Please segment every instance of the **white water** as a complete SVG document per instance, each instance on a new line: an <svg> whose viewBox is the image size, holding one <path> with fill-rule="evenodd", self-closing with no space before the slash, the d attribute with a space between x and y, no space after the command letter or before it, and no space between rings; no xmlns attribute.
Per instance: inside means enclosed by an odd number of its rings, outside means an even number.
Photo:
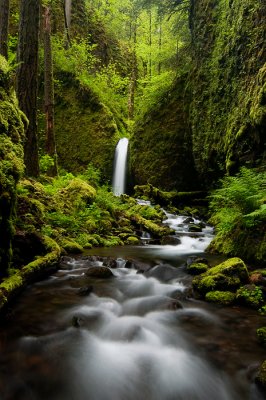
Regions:
<svg viewBox="0 0 266 400"><path fill-rule="evenodd" d="M114 170L112 188L113 186L113 192L116 196L120 196L121 194L125 193L126 185L127 162L128 143L128 139L126 138L122 138L124 139L120 139L116 147L115 151Z"/></svg>
<svg viewBox="0 0 266 400"><path fill-rule="evenodd" d="M121 139L120 139L116 147L115 154L114 167L113 180L112 184L113 192L116 196L120 196L121 194L125 193L126 183L127 164L128 144L128 140L127 138L123 138Z"/></svg>

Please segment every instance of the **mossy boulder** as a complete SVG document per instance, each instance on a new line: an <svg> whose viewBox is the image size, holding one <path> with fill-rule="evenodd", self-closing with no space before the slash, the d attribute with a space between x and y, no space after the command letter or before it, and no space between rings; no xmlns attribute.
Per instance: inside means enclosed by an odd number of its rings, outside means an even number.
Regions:
<svg viewBox="0 0 266 400"><path fill-rule="evenodd" d="M236 295L236 299L239 304L250 307L255 309L259 309L261 307L265 304L265 299L264 294L261 288L260 287L253 284L243 286L237 290Z"/></svg>
<svg viewBox="0 0 266 400"><path fill-rule="evenodd" d="M233 291L237 289L242 285L248 282L248 271L246 266L244 262L239 258L235 257L227 260L224 262L216 266L209 269L204 273L195 277L192 282L193 289L201 295L205 296L207 292L214 291Z"/></svg>
<svg viewBox="0 0 266 400"><path fill-rule="evenodd" d="M203 273L207 271L208 269L208 265L204 263L198 262L194 262L189 265L187 265L186 270L189 274L194 275L198 275Z"/></svg>
<svg viewBox="0 0 266 400"><path fill-rule="evenodd" d="M62 238L59 242L62 247L67 253L72 254L79 254L83 252L83 247L73 240L65 238Z"/></svg>
<svg viewBox="0 0 266 400"><path fill-rule="evenodd" d="M262 328L258 328L256 332L257 334L258 339L261 344L266 345L266 327L260 327Z"/></svg>
<svg viewBox="0 0 266 400"><path fill-rule="evenodd" d="M225 305L226 306L231 305L235 302L236 294L228 291L211 291L213 292L208 292L205 297L205 300L211 302L221 305Z"/></svg>
<svg viewBox="0 0 266 400"><path fill-rule="evenodd" d="M69 183L61 192L61 194L65 200L65 202L70 202L70 203L79 207L81 202L88 204L88 205L92 203L96 196L96 189L87 183L83 180L79 178L73 178Z"/></svg>
<svg viewBox="0 0 266 400"><path fill-rule="evenodd" d="M139 243L139 239L135 236L131 236L127 237L127 238L125 242L125 244L130 245L138 245Z"/></svg>

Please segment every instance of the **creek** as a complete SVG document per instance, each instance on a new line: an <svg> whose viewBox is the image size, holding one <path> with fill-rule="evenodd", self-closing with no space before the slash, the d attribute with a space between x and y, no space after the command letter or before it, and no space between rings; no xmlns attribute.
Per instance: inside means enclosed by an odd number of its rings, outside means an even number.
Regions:
<svg viewBox="0 0 266 400"><path fill-rule="evenodd" d="M143 234L143 246L94 249L79 257L64 257L57 272L48 278L29 287L13 305L2 324L0 332L0 400L7 400L215 400L259 400L264 399L252 380L257 367L266 357L256 340L256 328L265 325L263 317L253 310L237 307L220 307L194 299L191 294L191 277L186 272L185 265L188 258L194 256L207 257L212 265L220 261L203 252L212 238L212 229L206 225L202 233L189 233L185 217L167 214L167 224L174 228L179 242L174 245L149 244L150 236ZM107 279L90 278L85 274L90 267L103 268L103 264L110 266L114 277Z"/></svg>

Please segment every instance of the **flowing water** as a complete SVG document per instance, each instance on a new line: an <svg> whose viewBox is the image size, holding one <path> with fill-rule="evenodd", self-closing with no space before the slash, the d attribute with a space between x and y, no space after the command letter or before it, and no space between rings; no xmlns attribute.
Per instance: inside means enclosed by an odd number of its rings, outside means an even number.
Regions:
<svg viewBox="0 0 266 400"><path fill-rule="evenodd" d="M127 162L128 147L128 143L129 143L127 138L124 138L120 139L116 147L115 153L114 166L113 180L112 184L113 192L116 196L118 196L124 193L125 193L126 185Z"/></svg>
<svg viewBox="0 0 266 400"><path fill-rule="evenodd" d="M191 277L185 272L185 261L192 256L206 256L203 251L212 238L212 229L206 225L203 233L191 234L187 233L189 225L185 218L167 214L167 223L174 227L180 240L178 244L165 246L144 244L144 246L97 249L98 257L95 249L84 256L75 258L65 257L60 264L60 269L51 277L28 288L13 306L0 331L0 400L7 400L167 400L259 400L263 398L252 381L255 369L262 360L266 358L256 340L256 328L265 324L263 318L254 311L238 307L222 308L196 300L191 297ZM103 268L103 264L112 265L113 278L107 279L88 278L85 273L91 267ZM210 258L211 263L218 261Z"/></svg>

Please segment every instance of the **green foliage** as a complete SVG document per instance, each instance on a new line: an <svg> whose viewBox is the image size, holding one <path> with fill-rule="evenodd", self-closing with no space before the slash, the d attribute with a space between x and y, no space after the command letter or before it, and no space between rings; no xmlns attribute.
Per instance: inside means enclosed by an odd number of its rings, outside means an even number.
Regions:
<svg viewBox="0 0 266 400"><path fill-rule="evenodd" d="M50 168L54 166L54 159L47 154L40 157L39 163L40 165L40 172L42 173L46 173Z"/></svg>
<svg viewBox="0 0 266 400"><path fill-rule="evenodd" d="M226 254L236 255L240 254L248 259L259 260L265 261L266 257L266 252L264 244L266 213L266 207L265 203L266 195L266 189L265 185L266 177L266 173L248 169L243 167L238 175L225 177L221 182L221 187L213 192L210 198L210 207L211 215L210 222L214 224L216 228L216 236L211 245L211 249L220 251Z"/></svg>

